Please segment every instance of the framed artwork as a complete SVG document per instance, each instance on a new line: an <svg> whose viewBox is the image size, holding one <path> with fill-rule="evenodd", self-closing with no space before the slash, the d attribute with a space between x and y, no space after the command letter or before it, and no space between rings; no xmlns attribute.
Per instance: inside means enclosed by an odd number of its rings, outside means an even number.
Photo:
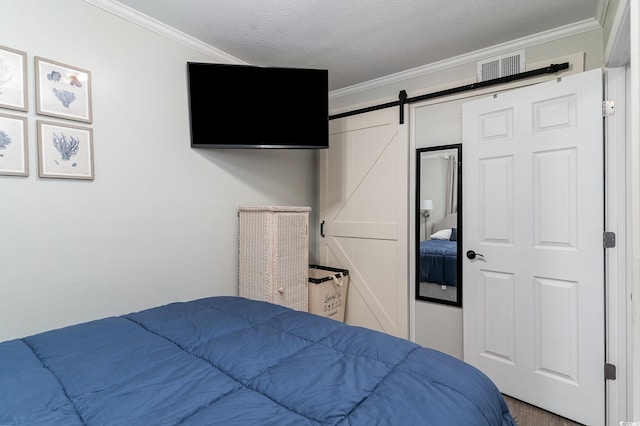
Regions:
<svg viewBox="0 0 640 426"><path fill-rule="evenodd" d="M2 46L0 46L0 107L23 111L28 111L27 94L26 61L26 53Z"/></svg>
<svg viewBox="0 0 640 426"><path fill-rule="evenodd" d="M36 110L38 114L90 123L92 122L91 94L91 75L89 71L73 67L38 57L35 57L36 93Z"/></svg>
<svg viewBox="0 0 640 426"><path fill-rule="evenodd" d="M0 114L0 175L28 176L28 157L27 124L27 118Z"/></svg>
<svg viewBox="0 0 640 426"><path fill-rule="evenodd" d="M51 178L81 179L94 180L93 151L93 137L91 128L87 128L39 120L37 124L38 132L38 154L39 176Z"/></svg>

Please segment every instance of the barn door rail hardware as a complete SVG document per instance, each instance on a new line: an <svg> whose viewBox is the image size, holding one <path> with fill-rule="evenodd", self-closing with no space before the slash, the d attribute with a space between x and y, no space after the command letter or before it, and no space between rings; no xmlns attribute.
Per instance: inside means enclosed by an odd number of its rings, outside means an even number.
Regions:
<svg viewBox="0 0 640 426"><path fill-rule="evenodd" d="M329 120L337 119L392 107L399 107L399 123L404 125L404 105L426 100L479 89L534 77L546 74L554 74L569 68L569 62L557 64L550 64L549 66L511 75L470 84L426 94L413 97L407 97L407 92L403 90L399 92L398 100L332 115L329 116Z"/></svg>

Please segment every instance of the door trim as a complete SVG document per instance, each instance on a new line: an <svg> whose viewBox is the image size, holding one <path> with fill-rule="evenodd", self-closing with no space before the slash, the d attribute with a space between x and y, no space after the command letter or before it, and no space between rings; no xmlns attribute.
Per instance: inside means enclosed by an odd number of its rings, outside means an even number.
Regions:
<svg viewBox="0 0 640 426"><path fill-rule="evenodd" d="M627 73L625 68L606 68L604 75L604 83L605 99L614 99L616 104L616 114L605 119L604 127L605 159L605 230L616 234L616 247L605 250L606 324L605 328L606 350L606 362L616 365L617 377L615 381L607 381L605 386L606 408L606 418L609 425L617 425L620 420L631 419L631 392L629 392L632 354L631 337L631 289L629 284L632 271L627 259L630 252L631 242L629 235L631 216L627 202L629 190L628 174L630 154L627 139L626 107Z"/></svg>

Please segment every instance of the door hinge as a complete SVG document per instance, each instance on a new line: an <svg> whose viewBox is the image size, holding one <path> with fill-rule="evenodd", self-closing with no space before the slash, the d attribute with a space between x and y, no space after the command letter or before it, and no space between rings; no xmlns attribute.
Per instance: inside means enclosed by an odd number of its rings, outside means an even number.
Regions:
<svg viewBox="0 0 640 426"><path fill-rule="evenodd" d="M603 242L604 248L614 248L616 245L616 234L613 232L604 232L603 235Z"/></svg>
<svg viewBox="0 0 640 426"><path fill-rule="evenodd" d="M613 100L604 100L602 103L602 109L603 117L607 117L614 116L615 114L615 101Z"/></svg>
<svg viewBox="0 0 640 426"><path fill-rule="evenodd" d="M612 364L606 363L604 369L605 380L616 380L616 366Z"/></svg>

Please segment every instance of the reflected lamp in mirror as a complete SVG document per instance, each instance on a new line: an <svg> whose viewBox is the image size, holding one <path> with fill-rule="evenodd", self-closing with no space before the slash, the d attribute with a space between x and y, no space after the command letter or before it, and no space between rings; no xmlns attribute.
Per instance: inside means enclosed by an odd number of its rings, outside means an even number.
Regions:
<svg viewBox="0 0 640 426"><path fill-rule="evenodd" d="M423 214L425 218L429 217L431 209L432 211L433 209L433 201L431 200L421 200L420 208L423 212Z"/></svg>

